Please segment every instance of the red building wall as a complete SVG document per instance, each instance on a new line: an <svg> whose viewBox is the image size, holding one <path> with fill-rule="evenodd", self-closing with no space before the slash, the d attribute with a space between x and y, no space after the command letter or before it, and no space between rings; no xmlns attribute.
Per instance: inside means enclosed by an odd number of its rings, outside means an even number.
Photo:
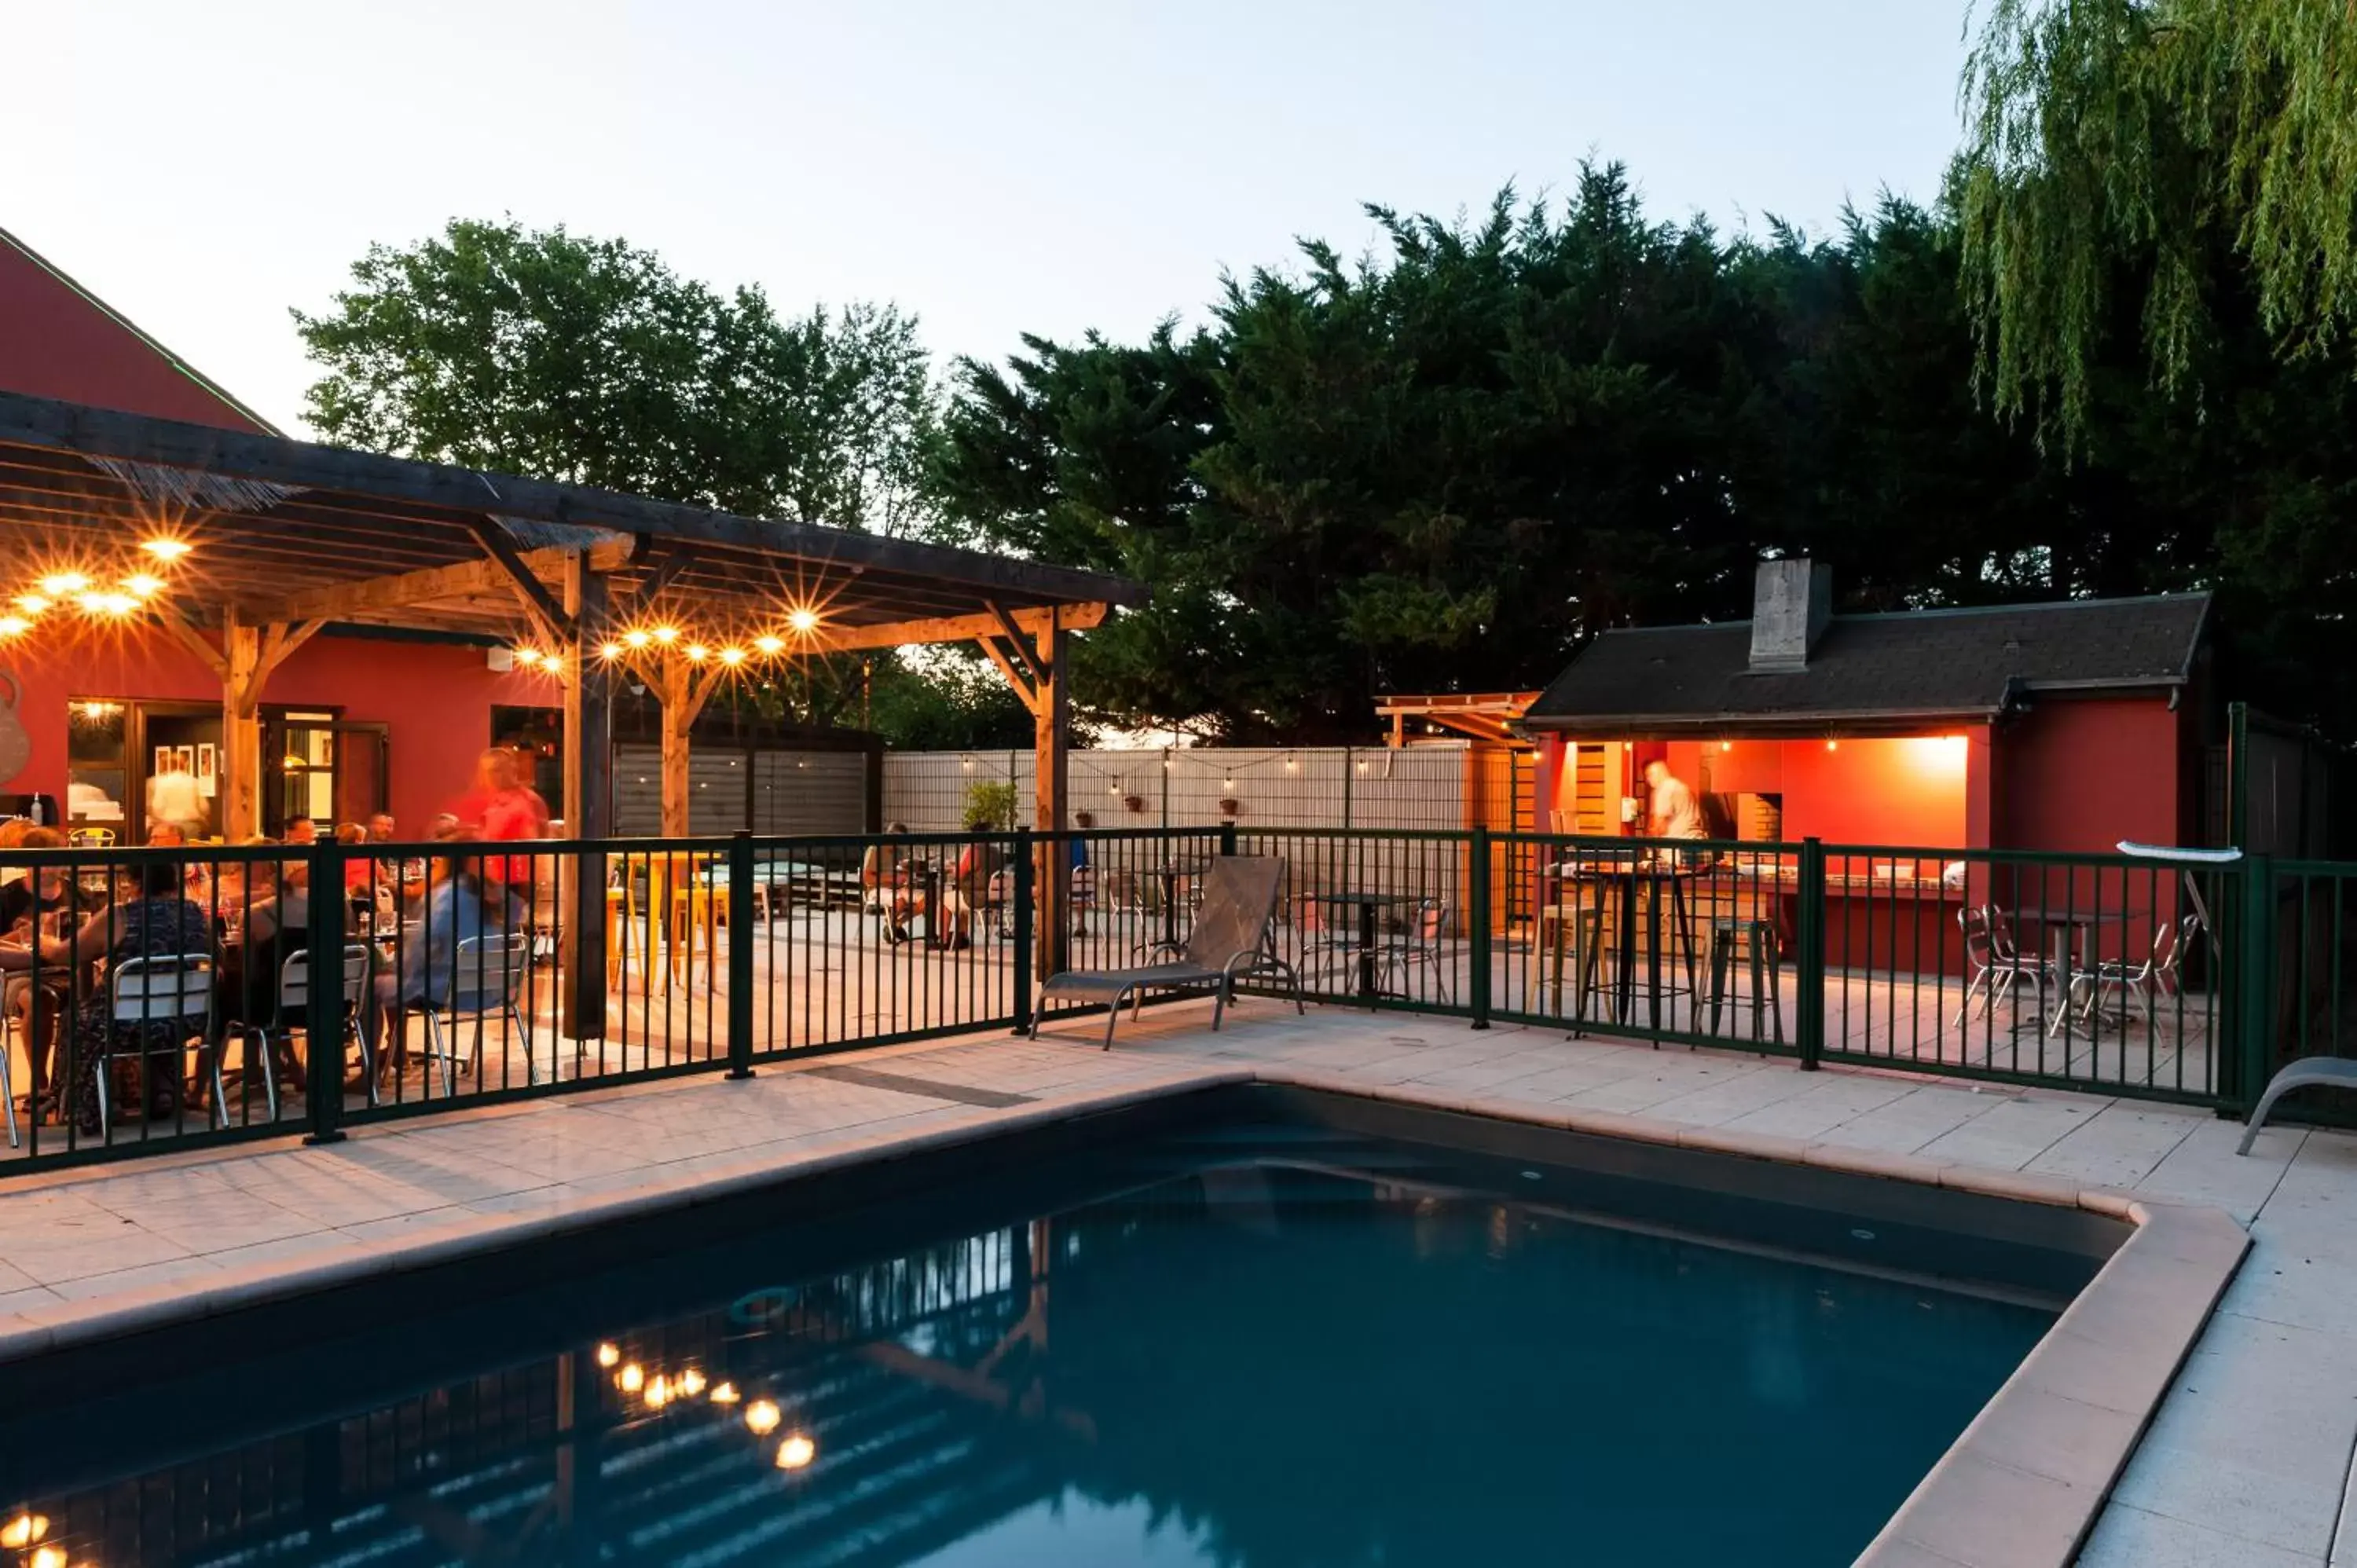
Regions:
<svg viewBox="0 0 2357 1568"><path fill-rule="evenodd" d="M2181 843L2185 819L2182 712L2171 712L2164 696L2076 699L2045 698L1998 730L1994 818L1997 843L2009 847L2108 853L2123 839L2166 844Z"/></svg>
<svg viewBox="0 0 2357 1568"><path fill-rule="evenodd" d="M266 704L341 710L343 719L388 723L392 804L404 832L424 835L431 817L468 787L478 756L490 742L493 704L554 705L562 700L560 688L544 675L490 671L482 648L322 635L299 649L272 677L261 699ZM219 705L221 687L213 672L162 633L150 632L129 640L91 639L59 646L31 636L0 652L0 666L19 688L15 714L31 739L31 762L16 779L0 781L0 789L66 799L68 703L77 699L177 700Z"/></svg>
<svg viewBox="0 0 2357 1568"><path fill-rule="evenodd" d="M266 429L103 306L0 231L0 390L249 432Z"/></svg>

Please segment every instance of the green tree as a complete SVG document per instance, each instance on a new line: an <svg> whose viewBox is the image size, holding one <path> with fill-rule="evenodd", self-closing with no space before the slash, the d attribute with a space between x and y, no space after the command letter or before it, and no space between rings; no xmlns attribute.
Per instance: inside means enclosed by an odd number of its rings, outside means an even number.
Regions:
<svg viewBox="0 0 2357 1568"><path fill-rule="evenodd" d="M2357 318L2357 12L2342 0L1990 0L1963 82L1970 128L1953 181L1964 239L1966 288L1996 406L2012 412L2037 404L2048 424L2077 439L2091 426L2103 341L2113 334L2136 333L2161 385L2174 392L2206 387L2203 359L2222 336L2220 281L2231 275L2268 338L2294 352L2329 350Z"/></svg>
<svg viewBox="0 0 2357 1568"><path fill-rule="evenodd" d="M888 306L861 305L781 319L758 287L723 295L620 241L457 219L438 236L404 247L371 245L327 313L293 313L307 352L325 371L308 394L307 419L325 439L393 454L603 488L738 512L903 533L924 532L931 521L921 486L938 417L929 363L911 320Z"/></svg>

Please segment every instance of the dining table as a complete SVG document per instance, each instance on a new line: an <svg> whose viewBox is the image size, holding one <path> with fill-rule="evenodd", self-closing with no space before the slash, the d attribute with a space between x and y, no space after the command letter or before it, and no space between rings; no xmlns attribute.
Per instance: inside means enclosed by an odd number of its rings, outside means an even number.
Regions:
<svg viewBox="0 0 2357 1568"><path fill-rule="evenodd" d="M1598 892L1599 930L1610 946L1615 961L1612 986L1613 1020L1628 1024L1635 1013L1637 971L1641 951L1647 975L1648 1026L1661 1028L1664 998L1696 995L1696 948L1690 888L1706 871L1701 865L1644 854L1585 858L1557 865L1555 873L1566 886L1588 885ZM1595 964L1601 954L1600 950L1582 952L1577 989L1583 1008ZM1665 985L1663 976L1664 916L1673 961L1683 960L1683 984L1674 967Z"/></svg>
<svg viewBox="0 0 2357 1568"><path fill-rule="evenodd" d="M1309 901L1339 909L1356 909L1354 946L1358 974L1356 993L1361 999L1373 1000L1382 995L1378 943L1380 918L1383 911L1417 903L1417 896L1394 891L1341 888L1308 895Z"/></svg>

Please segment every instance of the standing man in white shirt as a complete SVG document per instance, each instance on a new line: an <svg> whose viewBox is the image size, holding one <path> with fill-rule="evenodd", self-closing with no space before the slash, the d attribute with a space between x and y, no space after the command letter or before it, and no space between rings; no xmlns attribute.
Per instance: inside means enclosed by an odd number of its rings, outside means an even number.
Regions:
<svg viewBox="0 0 2357 1568"><path fill-rule="evenodd" d="M1658 758L1645 764L1644 775L1649 789L1647 836L1658 839L1702 839L1706 837L1695 797L1690 788L1672 773L1666 762Z"/></svg>

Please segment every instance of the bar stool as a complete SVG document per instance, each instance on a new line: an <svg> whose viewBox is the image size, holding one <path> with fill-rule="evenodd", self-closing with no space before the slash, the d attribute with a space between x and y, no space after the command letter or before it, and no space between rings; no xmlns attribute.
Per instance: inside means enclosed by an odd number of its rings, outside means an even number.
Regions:
<svg viewBox="0 0 2357 1568"><path fill-rule="evenodd" d="M1780 988L1775 977L1776 937L1774 921L1759 916L1723 911L1713 915L1707 933L1710 971L1710 1034L1717 1035L1724 1007L1750 1007L1752 1014L1749 1039L1761 1040L1761 1014L1769 1016L1772 1040L1781 1045L1783 1040ZM1748 969L1750 996L1727 996L1727 983L1739 949Z"/></svg>

